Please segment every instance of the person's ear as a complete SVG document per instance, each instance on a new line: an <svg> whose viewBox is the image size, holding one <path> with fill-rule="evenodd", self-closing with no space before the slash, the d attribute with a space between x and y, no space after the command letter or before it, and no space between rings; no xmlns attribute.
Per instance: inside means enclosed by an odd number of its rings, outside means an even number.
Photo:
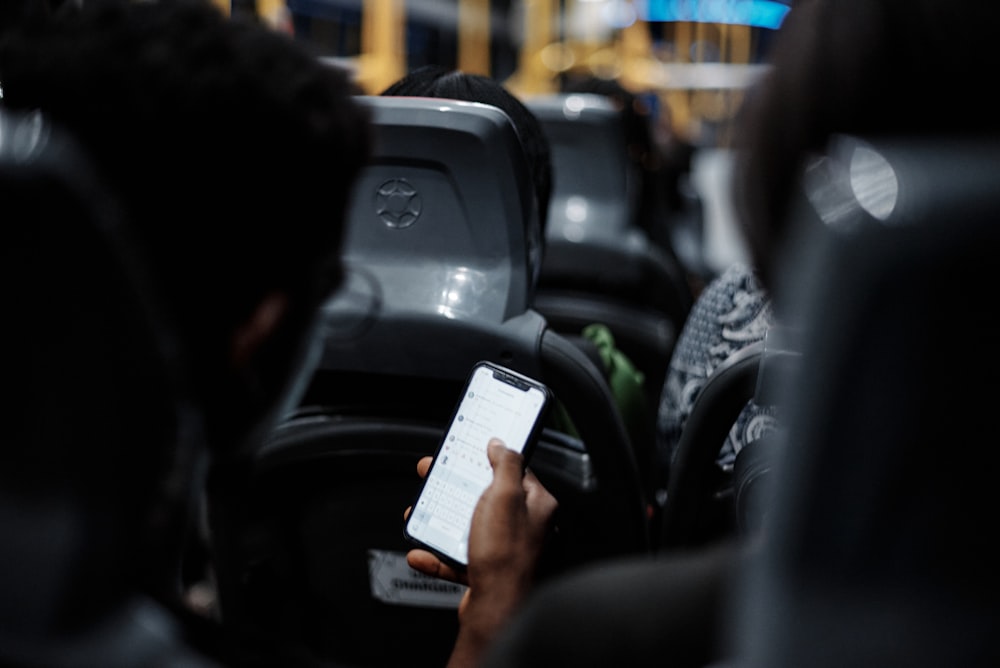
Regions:
<svg viewBox="0 0 1000 668"><path fill-rule="evenodd" d="M288 297L284 292L273 291L266 294L257 305L247 320L237 327L232 336L230 351L230 360L233 367L238 369L245 368L260 348L273 334L282 320L288 308Z"/></svg>

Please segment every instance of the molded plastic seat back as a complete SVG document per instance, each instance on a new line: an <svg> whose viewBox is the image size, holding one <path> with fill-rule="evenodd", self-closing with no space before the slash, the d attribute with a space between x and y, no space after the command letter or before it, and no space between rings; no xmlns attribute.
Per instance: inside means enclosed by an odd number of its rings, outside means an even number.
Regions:
<svg viewBox="0 0 1000 668"><path fill-rule="evenodd" d="M607 239L618 243L620 236L634 233L637 202L635 177L630 170L620 114L609 99L602 95L573 93L534 96L526 99L526 104L542 124L551 146L553 167L556 177L548 213L547 234L549 245Z"/></svg>
<svg viewBox="0 0 1000 668"><path fill-rule="evenodd" d="M995 139L862 141L843 137L805 176L811 207L803 208L806 229L776 305L802 321L802 355L782 394L788 432L767 526L764 557L748 579L739 632L743 654L739 666L885 666L996 665L1000 658L996 637L1000 624L996 595L1000 588L994 527L997 509L996 382L1000 370L994 313L997 251L1000 246L1000 145Z"/></svg>
<svg viewBox="0 0 1000 668"><path fill-rule="evenodd" d="M343 259L354 272L353 291L329 302L325 311L332 328L322 365L326 369L394 372L425 376L460 378L483 356L483 339L515 337L526 348L511 354L532 355L538 322L529 322L523 334L517 325L529 307L532 288L531 231L539 228L524 159L514 126L502 111L489 105L437 99L361 97L372 113L377 133L373 160L356 184L348 216ZM457 324L467 328L467 337L453 337L452 355L425 365L428 356L410 350L443 329L452 332ZM371 327L359 338L351 337L346 347L337 347L337 325L361 322L370 316ZM399 336L402 328L417 335Z"/></svg>
<svg viewBox="0 0 1000 668"><path fill-rule="evenodd" d="M655 306L674 319L684 317L692 299L681 270L675 259L653 244L636 220L638 207L637 178L629 162L622 118L610 100L600 94L560 93L525 98L525 104L540 121L550 142L554 173L554 181L546 231L546 253L540 286L560 287L581 285L620 297L630 302ZM655 282L651 287L642 283L651 280Z"/></svg>

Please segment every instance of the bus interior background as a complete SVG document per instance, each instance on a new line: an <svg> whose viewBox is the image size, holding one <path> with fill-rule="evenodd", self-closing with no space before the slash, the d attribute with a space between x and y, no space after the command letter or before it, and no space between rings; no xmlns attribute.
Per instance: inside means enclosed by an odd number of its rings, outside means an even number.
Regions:
<svg viewBox="0 0 1000 668"><path fill-rule="evenodd" d="M351 69L363 94L375 95L409 71L428 63L493 77L522 99L558 92L568 77L587 76L616 81L645 101L658 132L672 134L695 148L686 186L701 200L701 260L710 275L747 256L740 235L735 229L728 193L732 124L746 89L762 73L769 44L790 8L791 0L725 0L710 2L683 0L534 0L527 2L475 0L286 0L235 1L219 0L228 11L266 18L285 11L282 27L308 43L319 56Z"/></svg>

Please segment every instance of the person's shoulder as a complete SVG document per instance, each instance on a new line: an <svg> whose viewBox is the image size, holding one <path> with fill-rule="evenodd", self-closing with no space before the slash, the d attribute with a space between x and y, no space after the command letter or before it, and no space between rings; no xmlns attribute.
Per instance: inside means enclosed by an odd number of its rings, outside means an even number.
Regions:
<svg viewBox="0 0 1000 668"><path fill-rule="evenodd" d="M686 321L674 352L674 359L702 359L708 356L721 361L728 354L761 338L773 319L771 297L757 274L749 264L737 262L728 266L708 283L699 295Z"/></svg>

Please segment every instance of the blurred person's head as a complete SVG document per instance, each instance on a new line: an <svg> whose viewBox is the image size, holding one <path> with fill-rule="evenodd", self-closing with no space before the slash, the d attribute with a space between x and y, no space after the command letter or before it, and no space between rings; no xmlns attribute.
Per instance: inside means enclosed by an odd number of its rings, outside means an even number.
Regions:
<svg viewBox="0 0 1000 668"><path fill-rule="evenodd" d="M67 3L47 21L8 37L0 46L0 80L5 108L42 111L54 122L69 129L94 159L102 177L118 197L146 255L156 287L185 348L193 394L204 409L210 445L226 450L240 445L276 404L320 302L338 283L342 216L351 183L367 158L369 135L366 113L351 99L347 73L321 63L288 37L224 15L209 1L139 2L96 0L81 4Z"/></svg>
<svg viewBox="0 0 1000 668"><path fill-rule="evenodd" d="M4 582L5 599L17 600L10 590L34 586L39 618L56 607L66 623L93 624L141 591L178 602L180 557L211 452L215 462L229 462L267 428L280 406L304 350L322 299L339 283L342 222L349 190L367 159L370 133L367 113L353 100L347 74L319 62L287 37L262 26L226 18L208 1L92 0L79 7L67 4L45 21L8 33L0 43L1 106L13 113L35 111L73 138L94 167L91 175L113 195L134 265L141 263L161 331L170 331L172 374L139 348L134 317L112 302L124 291L107 292L91 332L84 316L94 297L84 286L112 285L102 265L91 267L78 283L61 290L48 278L19 286L18 314L44 314L37 324L18 322L17 342L27 340L39 368L23 370L17 401L7 406L10 434L2 461L7 518L32 511L44 516L51 531L29 544L42 550L28 585ZM74 239L53 238L53 258L76 258L68 248ZM190 407L176 415L198 415L198 420L167 419L171 403ZM38 628L9 602L5 610L27 628ZM29 502L12 503L13 488ZM44 342L30 341L32 325ZM52 368L66 358L73 362L65 369Z"/></svg>
<svg viewBox="0 0 1000 668"><path fill-rule="evenodd" d="M992 43L994 27L1000 17L1000 5L989 2L941 0L801 0L794 5L776 37L770 56L771 72L751 91L742 111L736 144L740 154L735 183L736 206L752 257L765 283L774 283L777 255L790 234L789 208L799 186L799 178L811 155L823 152L834 134L850 134L868 137L991 134L1000 129L1000 115L985 101L990 79L1000 59Z"/></svg>
<svg viewBox="0 0 1000 668"><path fill-rule="evenodd" d="M380 94L387 96L429 97L482 103L496 107L506 113L516 130L526 157L532 183L535 191L540 230L528 230L528 244L539 246L544 243L546 226L553 185L553 171L550 145L540 121L518 98L497 81L489 77L430 65L416 69L388 87Z"/></svg>

